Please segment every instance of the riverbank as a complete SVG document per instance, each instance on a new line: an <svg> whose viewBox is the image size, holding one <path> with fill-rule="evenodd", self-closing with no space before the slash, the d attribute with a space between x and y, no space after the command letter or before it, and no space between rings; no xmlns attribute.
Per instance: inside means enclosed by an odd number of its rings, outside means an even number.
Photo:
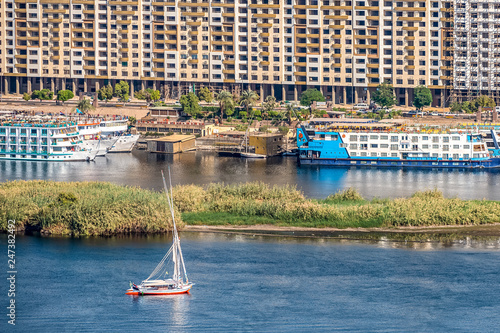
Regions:
<svg viewBox="0 0 500 333"><path fill-rule="evenodd" d="M420 228L421 232L430 233L424 227L441 226L452 226L460 228L466 226L494 225L500 222L500 202L483 200L467 200L445 198L438 190L419 192L407 198L366 200L351 188L331 195L324 199L307 199L303 193L292 186L271 186L261 183L246 183L235 185L213 184L204 187L192 185L175 186L174 191L177 221L181 229L185 226L244 226L260 226L271 226L275 228L321 228L324 232L331 228L347 230L354 229L369 232L379 231L372 228L385 228L393 231L399 228ZM0 184L0 230L6 231L8 220L15 220L19 231L33 230L51 234L74 235L107 235L125 233L164 233L171 229L167 202L163 193L132 187L127 187L101 182L12 181Z"/></svg>
<svg viewBox="0 0 500 333"><path fill-rule="evenodd" d="M343 229L335 228L314 228L290 227L269 225L209 226L188 225L182 230L189 232L232 234L255 236L284 237L301 238L322 238L346 240L384 241L399 242L410 242L423 243L432 242L465 241L471 238L477 240L498 242L500 235L500 223L484 225L437 226L421 227L361 228L347 228Z"/></svg>

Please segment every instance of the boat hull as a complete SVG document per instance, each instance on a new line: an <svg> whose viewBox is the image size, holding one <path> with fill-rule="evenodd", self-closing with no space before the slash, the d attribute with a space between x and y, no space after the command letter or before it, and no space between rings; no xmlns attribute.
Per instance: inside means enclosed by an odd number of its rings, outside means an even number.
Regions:
<svg viewBox="0 0 500 333"><path fill-rule="evenodd" d="M193 285L189 285L182 288L171 289L165 290L157 290L146 288L140 290L134 289L129 289L126 291L126 295L141 296L156 296L175 295L189 293Z"/></svg>
<svg viewBox="0 0 500 333"><path fill-rule="evenodd" d="M241 157L251 159L265 159L266 157L266 155L251 153L243 153L242 151L241 156Z"/></svg>
<svg viewBox="0 0 500 333"><path fill-rule="evenodd" d="M378 167L430 168L456 168L465 169L500 168L500 158L494 158L486 160L435 160L420 160L382 159L355 159L351 158L345 159L309 158L299 158L299 163L302 165L317 165L340 166L344 167L347 166Z"/></svg>

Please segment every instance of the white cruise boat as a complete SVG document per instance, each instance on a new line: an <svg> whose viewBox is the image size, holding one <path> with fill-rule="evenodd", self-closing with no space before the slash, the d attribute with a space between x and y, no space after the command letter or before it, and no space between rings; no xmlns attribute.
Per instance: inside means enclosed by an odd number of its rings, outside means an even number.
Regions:
<svg viewBox="0 0 500 333"><path fill-rule="evenodd" d="M96 157L96 152L87 150L82 147L82 137L78 130L77 124L73 122L55 122L45 123L25 122L10 120L0 124L0 159L28 160L37 161L45 160L48 161L85 161L92 160Z"/></svg>
<svg viewBox="0 0 500 333"><path fill-rule="evenodd" d="M103 121L100 123L101 133L101 144L104 144L106 146L110 145L109 153L120 153L131 152L139 138L139 135L134 135L126 133L128 129L128 123L126 119L124 120L113 120Z"/></svg>

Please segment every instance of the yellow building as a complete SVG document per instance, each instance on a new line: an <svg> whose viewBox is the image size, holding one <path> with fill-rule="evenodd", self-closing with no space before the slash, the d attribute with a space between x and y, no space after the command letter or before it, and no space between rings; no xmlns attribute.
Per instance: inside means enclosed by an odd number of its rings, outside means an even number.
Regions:
<svg viewBox="0 0 500 333"><path fill-rule="evenodd" d="M76 93L93 93L104 85L121 80L129 81L131 93L149 87L159 89L166 97L173 98L207 85L216 91L223 89L236 93L249 88L258 92L262 99L272 94L279 100L298 100L302 92L309 87L319 88L327 98L337 104L368 102L378 84L388 80L395 86L398 104L411 105L414 86L421 84L431 87L435 105L443 105L453 82L453 0L411 0L392 1L374 0L203 0L167 1L45 0L2 0L0 4L0 65L1 87L4 93L20 93L46 88L53 90L70 89Z"/></svg>

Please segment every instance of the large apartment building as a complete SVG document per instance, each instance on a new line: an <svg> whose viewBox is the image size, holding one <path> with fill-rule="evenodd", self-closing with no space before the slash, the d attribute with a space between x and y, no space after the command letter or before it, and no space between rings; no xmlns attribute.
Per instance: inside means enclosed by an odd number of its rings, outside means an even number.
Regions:
<svg viewBox="0 0 500 333"><path fill-rule="evenodd" d="M214 90L226 89L236 93L249 88L257 91L262 98L271 94L279 100L297 100L306 88L315 87L336 104L368 101L378 84L388 80L394 85L399 105L411 105L414 87L421 84L430 87L434 97L433 105L442 106L449 101L450 92L455 88L467 89L475 78L481 89L488 88L482 83L484 71L491 77L498 72L494 51L488 53L488 63L461 60L462 48L453 48L455 39L463 46L462 38L467 39L466 48L482 59L481 42L493 36L482 33L479 26L476 35L454 15L454 7L470 6L471 0L404 0L400 1L366 0L150 0L130 1L84 0L1 0L0 5L0 63L1 89L3 93L19 93L45 88L56 90L66 88L76 92L94 92L103 85L125 79L131 84L131 92L154 86L173 98L203 86L209 86ZM470 21L481 21L485 6L481 4L476 15L468 13ZM465 75L461 68L477 64L477 76ZM489 13L488 28L496 26L497 14ZM478 2L493 7L497 13L498 5L491 0ZM487 47L492 47L497 42L490 42ZM453 80L454 75L465 79Z"/></svg>

